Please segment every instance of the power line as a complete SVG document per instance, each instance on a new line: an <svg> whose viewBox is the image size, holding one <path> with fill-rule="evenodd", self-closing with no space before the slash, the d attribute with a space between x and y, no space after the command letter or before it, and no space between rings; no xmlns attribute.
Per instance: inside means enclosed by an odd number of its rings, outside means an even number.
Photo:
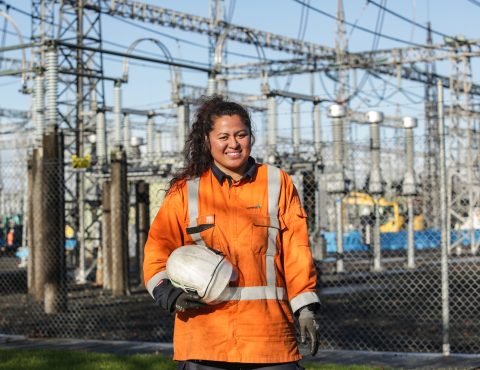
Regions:
<svg viewBox="0 0 480 370"><path fill-rule="evenodd" d="M180 38L172 36L168 34L158 31L152 29L121 18L111 15L105 11L101 13L108 15L114 19L130 25L137 28L168 38L175 40L177 42L181 42L204 49L208 50L208 46ZM226 51L228 55L233 55L250 59L258 60L258 56L254 56L236 52Z"/></svg>
<svg viewBox="0 0 480 370"><path fill-rule="evenodd" d="M353 33L354 29L355 30L356 26L364 12L368 4L366 2L362 8L360 15L358 15L354 23L354 25L355 27L351 27L349 35L348 34L348 39L350 38Z"/></svg>
<svg viewBox="0 0 480 370"><path fill-rule="evenodd" d="M371 73L366 72L362 77L362 79L358 85L352 93L348 99L349 100L358 95L358 92L363 89L367 81L371 83L369 78ZM375 27L375 31L377 34L381 33L383 26L385 12L380 9L377 18ZM374 36L372 44L372 53L378 48L380 37ZM380 100L380 102L382 98L376 91L375 93ZM370 104L365 102L368 106ZM381 0L384 1L386 0Z"/></svg>
<svg viewBox="0 0 480 370"><path fill-rule="evenodd" d="M163 55L161 55L147 51L139 49L136 49L139 53L156 57L163 57ZM106 40L102 40L103 43L121 48L121 49L125 49L125 46L111 41ZM176 58L172 57L172 61L183 63L189 63L192 61L180 58ZM196 61L195 65L196 64L206 66L209 64Z"/></svg>
<svg viewBox="0 0 480 370"><path fill-rule="evenodd" d="M297 34L297 39L304 40L304 38L308 24L309 9L305 7L302 7L301 12L300 18L299 27ZM288 91L291 85L293 79L293 75L289 75L283 89L284 90ZM310 4L310 0L306 0L309 2Z"/></svg>
<svg viewBox="0 0 480 370"><path fill-rule="evenodd" d="M129 21L124 19L113 16L106 12L101 13L111 17L116 20L118 20L137 28L174 40L177 42L180 42L201 48L208 49L208 47L202 44L197 43L181 38L177 37L158 31L152 29ZM5 0L0 0L0 4L5 4L11 9L23 15L36 19L40 19L40 18L11 4L4 1ZM259 58L257 56L249 55L235 52L227 51L228 54L238 56L255 60ZM51 21L49 24L55 26L59 26ZM105 40L102 41L108 44L112 43Z"/></svg>
<svg viewBox="0 0 480 370"><path fill-rule="evenodd" d="M234 12L235 12L236 0L232 0L230 3L227 17L226 18L227 22L231 23L233 18Z"/></svg>
<svg viewBox="0 0 480 370"><path fill-rule="evenodd" d="M414 93L410 91L406 91L402 88L401 87L397 87L398 91L403 95L411 102L415 104L417 104L421 103L424 99L424 97L420 95ZM370 71L369 73L370 73L375 77L383 81L387 84L395 87L395 85L380 75L374 72ZM415 101L407 95L417 96L416 97L420 100L416 101Z"/></svg>
<svg viewBox="0 0 480 370"><path fill-rule="evenodd" d="M14 10L22 14L27 16L36 18L37 19L41 19L38 17L32 16L34 15L28 12L16 7L13 5L4 1L5 0L0 0L0 4L3 4L10 9Z"/></svg>
<svg viewBox="0 0 480 370"><path fill-rule="evenodd" d="M372 0L367 0L367 3L372 4L380 8L386 12L392 15L409 23L425 30L429 31L428 27L418 23L396 12L391 10L385 6L376 2ZM438 31L432 30L431 31L431 32L440 36L445 37L452 38L452 36L450 36L444 33ZM471 0L469 1L473 1L475 0Z"/></svg>
<svg viewBox="0 0 480 370"><path fill-rule="evenodd" d="M358 85L353 88L352 91L347 98L343 99L346 101L350 101L356 97L368 106L373 106L358 95L363 92L367 96L369 96L362 91L370 76L370 73L368 71L362 76L362 78ZM380 9L377 18L375 28L375 35L372 44L372 52L377 49L380 38L378 37L381 33L383 26L384 16L385 12ZM327 77L331 79L336 82L340 82L337 78L327 72L326 73ZM378 102L382 101L385 98L381 96L374 90L374 92L378 99ZM322 85L325 90L325 86L322 79L321 80ZM348 83L347 86L351 87Z"/></svg>
<svg viewBox="0 0 480 370"><path fill-rule="evenodd" d="M479 2L475 0L467 0L470 2L475 5L480 7L480 2Z"/></svg>
<svg viewBox="0 0 480 370"><path fill-rule="evenodd" d="M129 65L137 66L141 67L154 69L157 70L163 70L167 71L171 69L170 68L169 66L153 64L141 63L142 62L129 61ZM123 63L123 61L122 61L117 58L113 57L103 56L104 59L109 61L112 62L119 63ZM192 73L196 73L203 74L203 72L201 72L194 70L189 70L186 72ZM175 60L173 61L177 61L179 60ZM185 71L182 72L185 73Z"/></svg>
<svg viewBox="0 0 480 370"><path fill-rule="evenodd" d="M17 34L18 33L6 30L2 30L2 33L8 34L12 36L18 37L20 36L22 38L23 42L28 42L29 40L29 38L25 36Z"/></svg>
<svg viewBox="0 0 480 370"><path fill-rule="evenodd" d="M126 20L114 17L116 19L131 25L134 27L140 28L145 30L151 32L176 40L178 42L184 42L201 48L208 49L207 46L196 43L183 39L166 34L162 32L156 31L151 29ZM376 44L378 47L378 38L381 37L388 37L388 36L381 34L381 27L376 27L375 31L363 29L364 28L354 25L353 24L353 28L354 28L375 34L374 49ZM330 18L337 19L335 16L330 15L315 8L311 6L309 1L305 1L293 0L304 6L306 11L313 10L318 12L327 14ZM25 11L14 6L10 6L10 8L26 16L34 17L33 15ZM257 57L243 54L235 53L230 52L230 54L234 54L250 58L257 59ZM119 46L124 46L110 41L104 40L104 43ZM303 31L300 27L299 32L304 33L306 26L306 18ZM380 8L382 10L385 12L387 8L380 4ZM374 5L379 5L373 1L369 1ZM0 0L0 3L6 4L4 0ZM344 22L349 25L352 26L352 23ZM151 53L153 56L158 54ZM141 52L151 54L145 51ZM409 92L401 92L405 94ZM361 84L362 87L365 84ZM402 42L406 41L400 40ZM383 17L382 22L383 24ZM303 10L302 13L303 16Z"/></svg>
<svg viewBox="0 0 480 370"><path fill-rule="evenodd" d="M23 15L31 17L31 18L40 19L32 14L22 10L16 7L6 3L4 0L0 0L0 2L5 4L11 9L22 14ZM110 41L102 39L102 43L109 45L116 46L122 49L125 49L125 45L120 44ZM137 49L138 52L143 54L157 57L161 56L161 55L139 49ZM172 58L173 61L180 62L191 62L184 59L178 58ZM49 22L50 25L55 26L59 26L59 24L53 22ZM9 31L3 31L8 34L17 35ZM197 64L206 66L206 63L197 62ZM27 39L27 36L22 38ZM106 58L111 60L113 58ZM175 40L179 41L178 40L182 41L181 39ZM203 45L198 45L201 46Z"/></svg>
<svg viewBox="0 0 480 370"><path fill-rule="evenodd" d="M345 24L365 32L371 34L387 39L409 45L414 46L420 47L424 47L426 45L416 43L380 33L371 30L346 21L344 21ZM303 1L299 0L291 0L301 5L309 8L312 10L329 18L338 21L337 17L313 6L308 4Z"/></svg>

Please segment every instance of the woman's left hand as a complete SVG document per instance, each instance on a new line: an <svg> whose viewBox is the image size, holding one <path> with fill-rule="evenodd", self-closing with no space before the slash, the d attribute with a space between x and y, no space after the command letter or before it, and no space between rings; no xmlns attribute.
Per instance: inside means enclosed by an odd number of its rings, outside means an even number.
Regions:
<svg viewBox="0 0 480 370"><path fill-rule="evenodd" d="M300 328L300 338L302 344L307 344L307 339L306 335L308 332L308 340L310 343L310 355L314 356L317 353L319 345L318 336L318 332L319 326L315 319L314 312L307 307L305 307L300 310L300 312L298 320Z"/></svg>

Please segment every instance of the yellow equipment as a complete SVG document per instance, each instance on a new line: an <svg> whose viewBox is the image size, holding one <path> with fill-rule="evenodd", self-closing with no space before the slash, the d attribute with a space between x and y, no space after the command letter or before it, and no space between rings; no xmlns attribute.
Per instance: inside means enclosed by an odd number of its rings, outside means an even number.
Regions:
<svg viewBox="0 0 480 370"><path fill-rule="evenodd" d="M344 211L343 215L345 224L349 230L360 230L365 222L374 222L374 206L376 203L379 207L380 225L380 232L384 233L389 232L398 232L405 227L405 218L402 213L401 208L398 202L387 200L384 198L375 199L370 195L366 193L353 191L343 198ZM416 215L414 219L414 230L423 230L423 215Z"/></svg>

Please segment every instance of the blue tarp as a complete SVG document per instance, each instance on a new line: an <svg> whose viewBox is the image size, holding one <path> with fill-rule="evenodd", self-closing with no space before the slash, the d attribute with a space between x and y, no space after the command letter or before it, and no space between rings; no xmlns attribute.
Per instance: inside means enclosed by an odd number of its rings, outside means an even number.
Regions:
<svg viewBox="0 0 480 370"><path fill-rule="evenodd" d="M440 246L441 236L440 230L430 229L427 230L414 232L414 241L415 249L419 250L424 249L438 248ZM403 230L395 233L381 233L381 250L407 250L407 231ZM369 246L362 243L362 237L359 231L344 232L344 252L359 251L369 251ZM456 230L451 232L451 245L462 238L461 245L466 246L470 244L470 230ZM333 253L336 252L336 232L324 232L323 235L326 241L327 248L327 252ZM476 229L474 234L475 242L480 244L480 230Z"/></svg>

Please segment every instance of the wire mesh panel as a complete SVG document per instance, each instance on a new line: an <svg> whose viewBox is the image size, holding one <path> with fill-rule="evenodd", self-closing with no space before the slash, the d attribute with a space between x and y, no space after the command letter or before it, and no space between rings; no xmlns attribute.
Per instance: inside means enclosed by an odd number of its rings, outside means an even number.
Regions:
<svg viewBox="0 0 480 370"><path fill-rule="evenodd" d="M64 187L56 194L46 191L47 180L64 175L63 163L40 161L28 171L26 163L4 162L2 164L2 218L0 226L0 332L4 334L21 334L33 337L60 337L171 341L173 324L171 316L161 311L143 287L139 260L134 207L127 213L128 229L128 248L124 250L126 263L122 274L125 281L125 288L122 294L113 295L112 282L102 279L106 258L103 242L92 242L94 234L102 235L106 224L100 222L100 230L94 232L94 211L109 213L112 209L107 209L107 204L91 203L85 215L84 237L80 238L76 223L48 222L60 211L63 219L75 220L71 213L78 214L78 204L74 206L62 202ZM80 281L80 248L84 248L85 281ZM136 182L131 182L124 201L134 198ZM88 202L91 198L86 196L84 201Z"/></svg>
<svg viewBox="0 0 480 370"><path fill-rule="evenodd" d="M357 139L345 143L345 189L341 192L332 191L328 184L334 153L334 143L323 143L321 153L314 153L311 146L300 147L298 153L277 153L278 164L291 174L307 214L312 250L318 274L318 291L322 304L318 314L322 349L430 352L441 352L443 335L440 219L445 216L449 221L449 281L450 343L452 352L473 353L479 351L479 273L477 253L480 235L475 186L466 182L462 172L451 167L448 178L448 215L441 215L439 206L431 203L440 199L437 173L428 172L425 150L426 137L416 137L414 163L415 192L406 191L405 175L409 167L404 159L405 141L399 136L382 139L380 143L381 160L379 164L382 182L381 192L371 192L371 170L370 141ZM142 274L143 247L148 227L162 203L169 177L155 173L135 173L122 155L113 158L107 171L92 167L74 170L69 160L50 160L33 155L29 162L3 161L1 166L0 229L0 333L21 334L34 337L62 337L164 341L172 341L173 318L158 307L143 287Z"/></svg>
<svg viewBox="0 0 480 370"><path fill-rule="evenodd" d="M398 139L382 140L382 156L381 167L383 191L373 195L369 188L371 165L368 141L357 140L353 143L345 143L345 156L348 160L345 166L346 187L344 192L327 192L329 164L333 162L334 149L332 145L324 146L322 156L326 166L314 173L314 181L305 176L302 190L304 205L311 219L309 223L313 250L319 279L319 292L323 307L318 313L323 348L361 350L396 351L442 351L442 329L440 271L440 235L438 230L427 230L423 225L423 214L421 210L421 197L417 195L410 197L415 209L412 220L408 219L408 198L402 194L402 184L406 166L400 159L404 150ZM414 265L408 267L408 226L410 222L415 225L414 238ZM313 210L309 209L308 197L315 198ZM343 237L341 243L337 237L339 223ZM415 168L421 168L422 161L419 155ZM341 213L335 212L340 202Z"/></svg>
<svg viewBox="0 0 480 370"><path fill-rule="evenodd" d="M443 325L441 271L441 235L439 227L441 214L439 204L432 204L432 199L440 199L437 173L427 173L424 150L425 137L417 137L415 141L415 154L416 189L415 193L405 194L404 179L406 171L405 164L401 159L402 151L395 140L383 140L381 168L383 187L382 194L371 194L368 187L369 175L368 168L362 174L365 158L360 141L350 146L351 160L346 167L346 174L351 180L345 193L326 193L326 208L334 209L336 203L341 202L342 207L341 220L343 236L343 253L338 253L337 222L334 212L319 210L327 220L321 224L326 251L314 252L322 243L313 244L314 254L321 257L316 262L319 278L319 291L322 302L322 308L318 315L321 327L320 333L324 348L363 349L385 351L417 351L442 352ZM471 353L479 349L474 332L478 324L477 258L469 244L478 244L473 225L451 225L448 235L450 246L462 238L459 255L455 255L455 249L450 247L449 272L450 344L453 352ZM326 150L323 155L327 163L331 154ZM450 188L450 196L455 194L455 189ZM469 201L463 199L465 208ZM470 232L472 238L464 238Z"/></svg>

